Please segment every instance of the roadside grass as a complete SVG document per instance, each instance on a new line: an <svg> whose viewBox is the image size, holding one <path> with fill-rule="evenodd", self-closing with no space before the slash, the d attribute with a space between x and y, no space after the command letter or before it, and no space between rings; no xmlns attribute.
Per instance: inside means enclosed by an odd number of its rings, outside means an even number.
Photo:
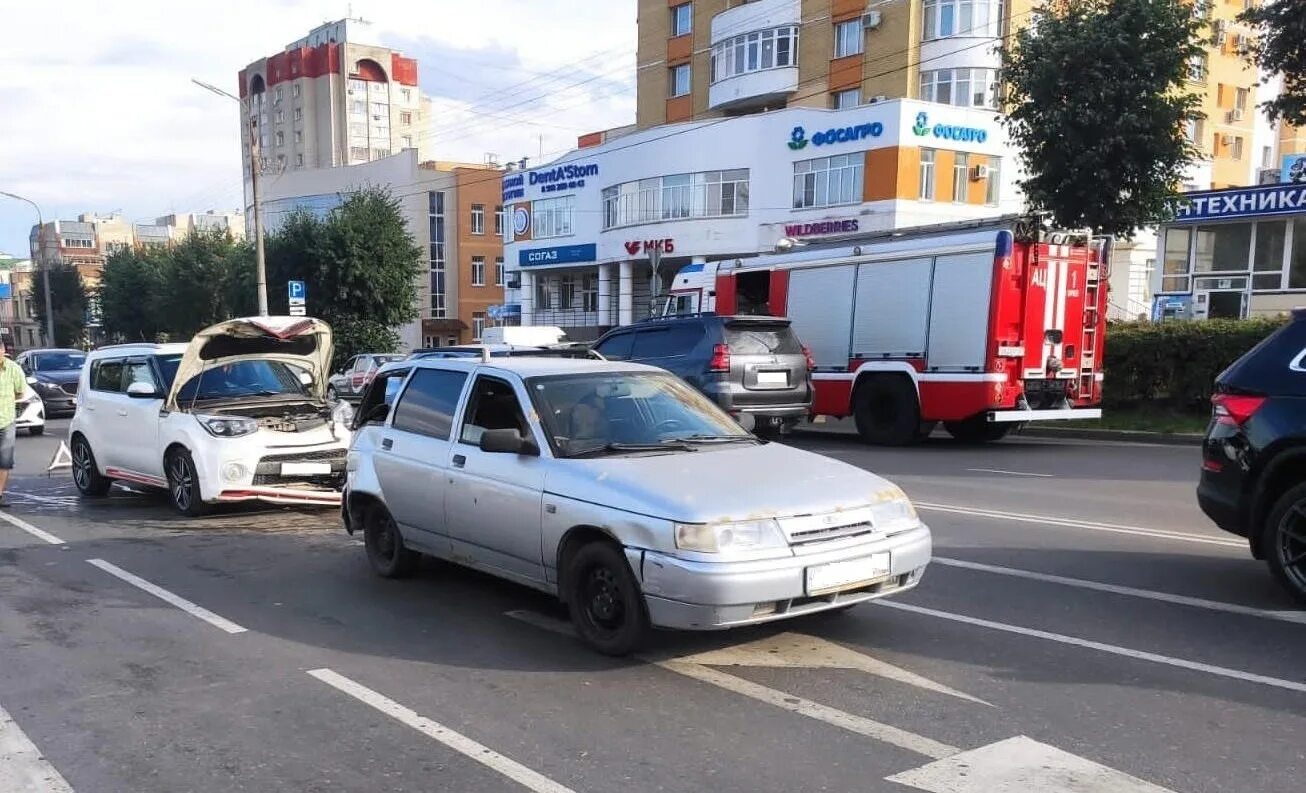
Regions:
<svg viewBox="0 0 1306 793"><path fill-rule="evenodd" d="M1209 419L1209 413L1199 413L1181 410L1165 405L1139 405L1127 407L1103 408L1103 417L1098 420L1059 422L1058 426L1088 429L1126 430L1167 434L1192 433L1201 434L1205 432Z"/></svg>

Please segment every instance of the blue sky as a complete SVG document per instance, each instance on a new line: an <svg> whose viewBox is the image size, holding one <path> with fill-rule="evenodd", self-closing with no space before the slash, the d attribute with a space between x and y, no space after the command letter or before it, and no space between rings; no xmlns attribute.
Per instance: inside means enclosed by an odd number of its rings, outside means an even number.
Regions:
<svg viewBox="0 0 1306 793"><path fill-rule="evenodd" d="M132 0L105 14L103 0L67 0L44 4L0 0L7 44L0 51L0 70L22 78L7 86L0 112L0 190L26 195L39 203L47 219L72 218L82 212L119 212L140 222L168 213L238 208L241 202L239 135L236 105L190 84L192 76L234 91L237 71L252 60L277 52L321 22L346 16L347 3L246 0L218 3L189 0ZM489 152L506 160L545 153L547 159L573 147L577 134L633 122L636 0L394 0L354 1L352 13L369 21L367 37L418 59L421 88L434 99L433 123L425 139L438 159L480 161ZM0 251L26 256L28 231L36 219L29 205L0 198Z"/></svg>

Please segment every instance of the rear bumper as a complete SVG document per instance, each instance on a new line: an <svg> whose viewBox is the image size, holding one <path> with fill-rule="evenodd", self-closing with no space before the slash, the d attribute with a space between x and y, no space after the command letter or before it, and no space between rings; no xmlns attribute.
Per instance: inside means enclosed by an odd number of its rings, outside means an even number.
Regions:
<svg viewBox="0 0 1306 793"><path fill-rule="evenodd" d="M1100 419L1102 415L1101 408L1073 408L1071 409L1025 410L1007 410L989 411L985 416L990 423L1018 423L1034 421Z"/></svg>
<svg viewBox="0 0 1306 793"><path fill-rule="evenodd" d="M1205 470L1201 476L1196 491L1198 504L1203 513L1220 528L1237 536L1250 537L1250 531L1238 493L1232 492L1228 486L1220 482Z"/></svg>

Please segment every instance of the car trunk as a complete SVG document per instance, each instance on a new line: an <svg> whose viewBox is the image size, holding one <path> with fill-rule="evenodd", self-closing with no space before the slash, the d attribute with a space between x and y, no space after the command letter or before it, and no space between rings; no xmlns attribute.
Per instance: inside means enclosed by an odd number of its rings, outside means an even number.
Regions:
<svg viewBox="0 0 1306 793"><path fill-rule="evenodd" d="M807 379L807 361L801 346L787 320L763 319L734 319L725 324L725 341L729 348L731 365L744 389L750 392L773 392L765 395L768 401L779 394L773 393L790 391L804 387Z"/></svg>

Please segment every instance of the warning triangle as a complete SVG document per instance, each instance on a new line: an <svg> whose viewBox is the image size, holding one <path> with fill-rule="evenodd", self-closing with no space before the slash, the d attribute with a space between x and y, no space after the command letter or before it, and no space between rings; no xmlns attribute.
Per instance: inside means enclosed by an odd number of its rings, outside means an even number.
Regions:
<svg viewBox="0 0 1306 793"><path fill-rule="evenodd" d="M72 461L70 449L64 441L60 441L59 446L54 455L47 469L47 472L53 471L57 469L72 468Z"/></svg>

